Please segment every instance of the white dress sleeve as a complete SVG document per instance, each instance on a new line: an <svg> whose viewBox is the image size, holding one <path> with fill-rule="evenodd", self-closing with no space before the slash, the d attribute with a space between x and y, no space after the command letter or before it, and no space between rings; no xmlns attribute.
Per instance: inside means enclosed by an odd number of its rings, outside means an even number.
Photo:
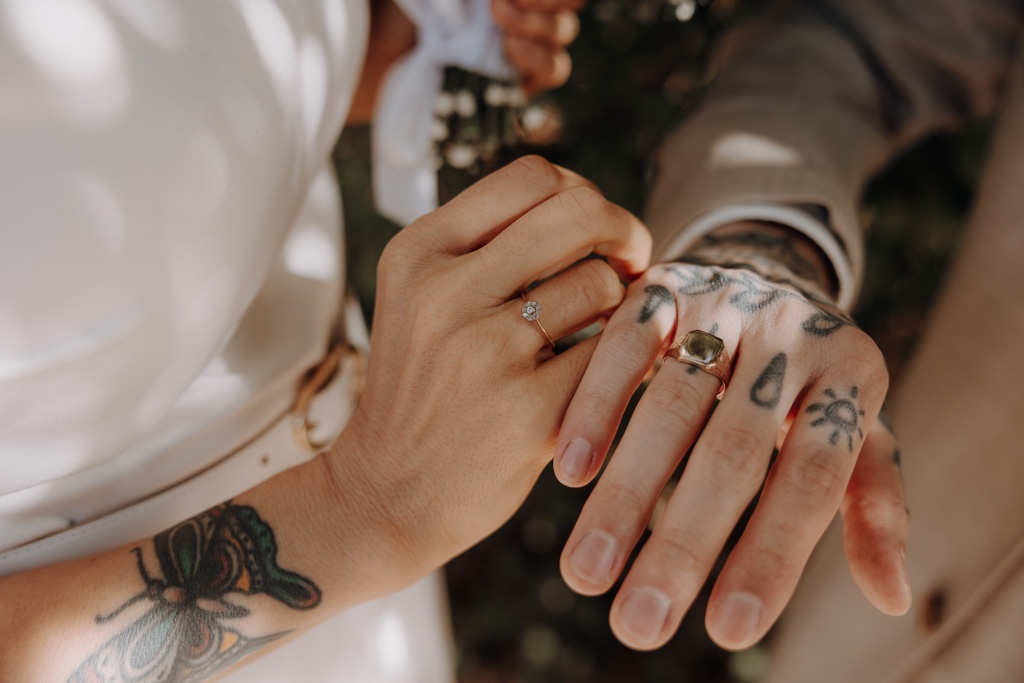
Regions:
<svg viewBox="0 0 1024 683"><path fill-rule="evenodd" d="M0 12L0 287L0 496L100 464L124 450L159 422L228 340L271 271L315 177L329 158L357 83L366 42L368 11L365 0L194 2L68 1L8 0Z"/></svg>

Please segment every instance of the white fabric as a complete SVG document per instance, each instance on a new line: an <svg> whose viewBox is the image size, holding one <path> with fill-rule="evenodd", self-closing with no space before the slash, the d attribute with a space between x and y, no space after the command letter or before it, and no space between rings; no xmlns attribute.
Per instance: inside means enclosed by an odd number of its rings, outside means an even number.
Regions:
<svg viewBox="0 0 1024 683"><path fill-rule="evenodd" d="M410 55L392 68L381 87L376 108L372 140L374 196L378 212L401 225L408 224L437 207L437 189L434 144L430 134L434 102L440 90L445 66L456 66L497 79L511 80L515 72L505 59L500 33L493 22L490 8L491 0L395 0L418 29L417 45Z"/></svg>
<svg viewBox="0 0 1024 683"><path fill-rule="evenodd" d="M248 401L265 378L241 376L204 394L197 385L223 370L209 364L224 347L280 258L282 243L299 214L314 177L324 167L344 119L359 75L369 16L364 0L239 0L232 2L89 0L7 0L0 9L0 285L0 495L11 494L122 459L178 405L200 424ZM257 335L233 350L266 360Z"/></svg>
<svg viewBox="0 0 1024 683"><path fill-rule="evenodd" d="M107 548L195 513L299 457L284 417L299 376L324 353L344 274L340 254L340 204L328 161L359 77L370 17L366 0L0 0L0 355L0 551L0 574ZM442 592L436 576L394 596L335 617L279 652L300 652L301 668L255 662L232 679L259 683L438 682L453 678ZM259 436L279 438L265 453L236 446ZM320 404L340 425L351 406ZM418 640L401 652L393 647L395 632Z"/></svg>
<svg viewBox="0 0 1024 683"><path fill-rule="evenodd" d="M764 203L743 203L725 206L705 213L679 233L675 239L667 244L661 255L655 255L655 262L667 261L681 256L702 237L727 224L744 220L772 222L789 227L799 232L815 243L823 252L833 266L838 285L837 306L848 311L854 303L857 289L857 281L849 258L838 239L828 227L807 212L796 207Z"/></svg>

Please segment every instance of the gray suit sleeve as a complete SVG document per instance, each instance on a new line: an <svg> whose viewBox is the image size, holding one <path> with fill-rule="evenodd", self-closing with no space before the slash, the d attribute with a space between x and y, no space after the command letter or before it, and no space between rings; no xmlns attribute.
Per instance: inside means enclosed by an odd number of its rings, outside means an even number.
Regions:
<svg viewBox="0 0 1024 683"><path fill-rule="evenodd" d="M865 181L899 150L929 132L953 127L993 112L999 101L1010 65L1017 52L1024 15L1024 0L792 0L773 5L770 11L734 31L720 50L716 79L703 104L663 144L658 157L658 174L648 207L648 221L655 235L655 260L674 257L686 242L686 228L706 213L737 204L814 205L822 208L853 273L861 272L864 232L856 208Z"/></svg>

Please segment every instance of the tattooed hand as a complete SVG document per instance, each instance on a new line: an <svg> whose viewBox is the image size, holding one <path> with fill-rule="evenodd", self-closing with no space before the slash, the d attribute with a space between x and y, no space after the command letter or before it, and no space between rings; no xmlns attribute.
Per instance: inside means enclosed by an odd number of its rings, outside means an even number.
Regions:
<svg viewBox="0 0 1024 683"><path fill-rule="evenodd" d="M731 649L747 648L762 637L784 609L813 547L840 508L845 516L846 553L855 579L869 600L884 613L903 614L911 601L903 557L906 532L905 510L893 436L876 420L889 379L878 347L841 311L825 302L828 279L815 283L776 256L768 276L759 273L766 265L743 255L742 243L756 250L766 246L734 232L726 255L718 237L692 254L696 263L659 264L630 286L625 301L611 319L563 422L555 472L566 485L581 486L597 475L631 394L671 342L692 330L704 330L723 339L732 361L732 375L721 402L714 408L719 379L690 365L667 359L641 399L616 452L586 504L562 554L562 576L575 591L591 596L609 590L622 572L674 470L690 450L684 472L616 596L610 616L613 631L623 643L638 650L660 647L672 636L708 576L741 515L756 496L757 506L712 590L706 618L708 633L719 645ZM707 265L718 257L730 267Z"/></svg>

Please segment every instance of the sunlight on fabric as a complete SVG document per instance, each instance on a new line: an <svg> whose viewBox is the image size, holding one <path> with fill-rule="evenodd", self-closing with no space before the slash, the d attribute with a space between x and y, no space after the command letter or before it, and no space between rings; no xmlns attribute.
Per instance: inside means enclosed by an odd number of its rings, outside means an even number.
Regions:
<svg viewBox="0 0 1024 683"><path fill-rule="evenodd" d="M259 55L273 79L279 95L283 101L287 100L293 91L296 76L297 48L296 38L288 21L274 0L236 0L236 5L243 16Z"/></svg>
<svg viewBox="0 0 1024 683"><path fill-rule="evenodd" d="M82 215L81 227L87 230L102 247L105 253L115 256L121 256L125 249L126 227L124 215L118 197L110 186L98 178L81 174L72 183L74 193L85 210Z"/></svg>
<svg viewBox="0 0 1024 683"><path fill-rule="evenodd" d="M327 96L328 80L327 58L323 48L318 40L309 34L302 37L299 55L300 70L299 75L299 101L307 147L312 146L320 127L323 118Z"/></svg>
<svg viewBox="0 0 1024 683"><path fill-rule="evenodd" d="M349 36L349 18L341 0L324 0L323 4L325 32L331 48L330 54L334 56L336 65L340 67L340 62L347 53L344 48L346 40Z"/></svg>
<svg viewBox="0 0 1024 683"><path fill-rule="evenodd" d="M771 139L758 134L746 132L735 132L722 137L713 144L710 154L709 165L711 169L722 169L742 167L780 167L797 166L802 162L802 158L797 151Z"/></svg>
<svg viewBox="0 0 1024 683"><path fill-rule="evenodd" d="M325 237L319 226L299 224L290 235L285 246L284 255L286 268L290 272L311 279L326 281L331 281L337 271L337 260L334 255L337 248Z"/></svg>
<svg viewBox="0 0 1024 683"><path fill-rule="evenodd" d="M398 677L408 669L410 661L409 642L401 614L396 609L390 609L381 616L378 625L377 649L383 673L390 677Z"/></svg>
<svg viewBox="0 0 1024 683"><path fill-rule="evenodd" d="M180 150L179 171L169 178L166 189L166 220L176 229L197 229L213 219L225 201L230 180L230 168L228 158L223 146L214 133L208 130L199 130L194 132ZM188 197L188 202L180 199Z"/></svg>
<svg viewBox="0 0 1024 683"><path fill-rule="evenodd" d="M117 33L105 10L93 0L5 0L3 13L15 41L33 65L47 76L63 113L84 122L95 123L108 121L122 111L128 102L129 87L123 52Z"/></svg>
<svg viewBox="0 0 1024 683"><path fill-rule="evenodd" d="M184 47L186 40L186 29L180 8L168 0L147 0L143 3L136 0L106 0L107 5L126 22L153 43L170 51L177 51Z"/></svg>

